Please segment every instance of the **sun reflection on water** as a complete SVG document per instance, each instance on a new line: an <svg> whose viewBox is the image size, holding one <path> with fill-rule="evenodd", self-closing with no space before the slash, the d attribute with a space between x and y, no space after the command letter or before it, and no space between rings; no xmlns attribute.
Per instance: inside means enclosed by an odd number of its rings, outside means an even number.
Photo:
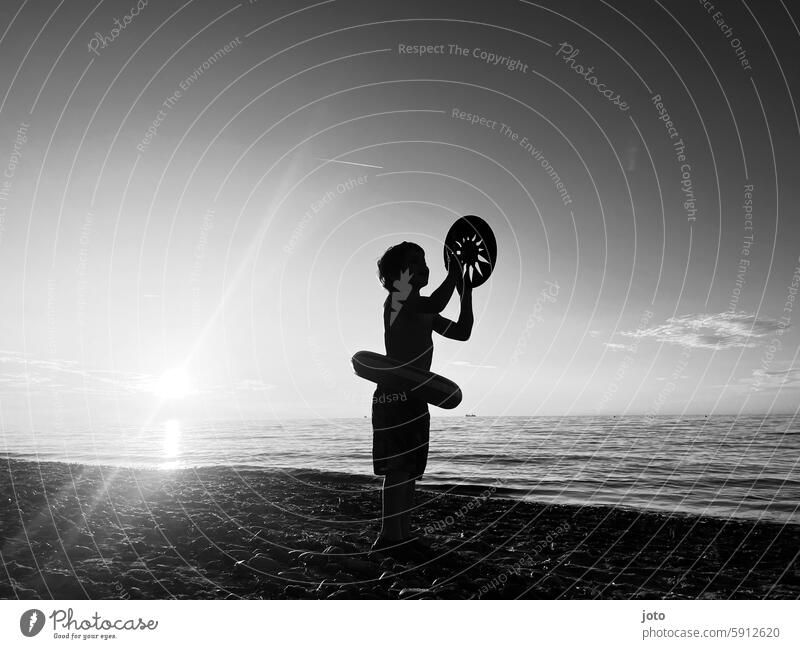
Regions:
<svg viewBox="0 0 800 649"><path fill-rule="evenodd" d="M180 454L180 447L181 427L179 419L170 419L165 422L164 427L163 456L171 460L161 464L159 468L166 469L176 468L179 464L178 460L173 458L177 458Z"/></svg>

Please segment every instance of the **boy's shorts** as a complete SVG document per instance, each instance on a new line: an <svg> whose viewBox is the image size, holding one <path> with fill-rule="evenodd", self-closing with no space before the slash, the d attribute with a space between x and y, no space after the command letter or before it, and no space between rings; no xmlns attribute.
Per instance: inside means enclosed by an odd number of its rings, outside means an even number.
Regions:
<svg viewBox="0 0 800 649"><path fill-rule="evenodd" d="M421 479L427 464L430 425L430 416L427 402L410 397L405 393L401 393L378 386L373 395L372 408L373 443L373 466L375 475L385 475L390 472L409 472L411 479Z"/></svg>

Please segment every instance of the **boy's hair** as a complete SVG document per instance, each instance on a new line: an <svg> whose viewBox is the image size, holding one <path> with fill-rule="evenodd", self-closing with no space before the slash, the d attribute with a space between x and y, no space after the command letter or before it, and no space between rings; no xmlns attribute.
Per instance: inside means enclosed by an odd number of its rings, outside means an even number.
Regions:
<svg viewBox="0 0 800 649"><path fill-rule="evenodd" d="M377 262L378 272L378 276L383 287L388 291L392 292L392 282L399 277L403 270L407 267L406 262L407 254L418 251L424 253L422 247L415 243L404 241L402 243L389 247Z"/></svg>

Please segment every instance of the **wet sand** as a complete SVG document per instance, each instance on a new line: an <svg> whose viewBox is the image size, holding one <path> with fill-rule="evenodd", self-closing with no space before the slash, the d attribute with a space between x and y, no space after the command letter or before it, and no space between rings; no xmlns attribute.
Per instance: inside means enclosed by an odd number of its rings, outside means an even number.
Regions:
<svg viewBox="0 0 800 649"><path fill-rule="evenodd" d="M379 529L380 483L373 478L297 470L290 472L220 468L161 471L4 460L0 462L0 599L231 598L569 598L766 598L795 599L800 597L800 526L649 513L615 508L542 505L506 499L490 487L465 497L420 488L413 522L431 545L429 552L411 561L366 554Z"/></svg>

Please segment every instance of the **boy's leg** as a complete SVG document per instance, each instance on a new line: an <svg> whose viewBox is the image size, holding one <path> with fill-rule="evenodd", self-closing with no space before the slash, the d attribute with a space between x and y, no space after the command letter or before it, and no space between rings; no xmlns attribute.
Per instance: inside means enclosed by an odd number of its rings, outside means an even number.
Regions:
<svg viewBox="0 0 800 649"><path fill-rule="evenodd" d="M411 516L414 500L415 484L415 480L409 478L406 484L404 485L401 522L401 533L403 539L409 538L411 534Z"/></svg>
<svg viewBox="0 0 800 649"><path fill-rule="evenodd" d="M392 471L385 475L382 493L382 527L380 535L382 539L393 541L399 541L406 538L403 534L403 513L408 510L406 505L409 477L408 472Z"/></svg>

